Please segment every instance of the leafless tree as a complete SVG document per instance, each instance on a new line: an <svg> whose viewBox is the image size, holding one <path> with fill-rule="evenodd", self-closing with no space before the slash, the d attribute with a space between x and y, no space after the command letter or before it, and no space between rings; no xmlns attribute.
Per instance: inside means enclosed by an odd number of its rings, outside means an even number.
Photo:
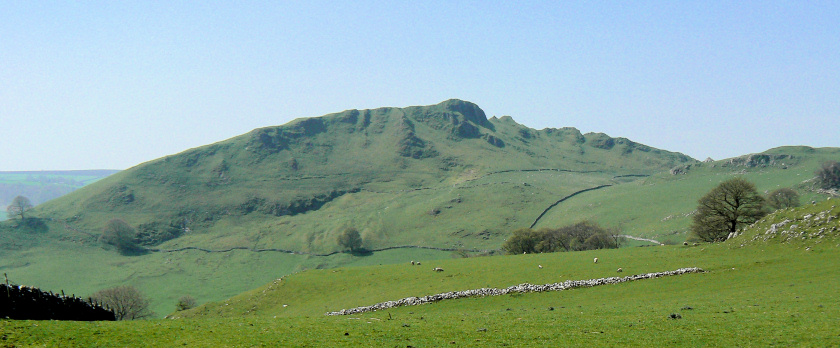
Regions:
<svg viewBox="0 0 840 348"><path fill-rule="evenodd" d="M117 320L126 320L145 319L154 315L149 309L149 300L145 298L141 292L132 286L125 285L101 290L89 296L94 302L113 311Z"/></svg>

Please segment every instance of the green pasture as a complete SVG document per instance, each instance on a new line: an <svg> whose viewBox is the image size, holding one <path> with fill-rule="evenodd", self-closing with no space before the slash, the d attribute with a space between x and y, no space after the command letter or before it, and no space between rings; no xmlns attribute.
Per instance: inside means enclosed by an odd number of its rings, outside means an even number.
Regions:
<svg viewBox="0 0 840 348"><path fill-rule="evenodd" d="M7 345L136 346L222 346L398 346L433 347L453 344L457 346L544 346L548 345L629 346L832 346L840 343L836 328L840 319L840 299L835 294L840 281L838 209L836 200L779 213L766 219L732 240L718 245L664 246L566 253L499 256L462 259L422 260L421 267L407 264L353 266L334 269L312 269L292 274L237 296L173 315L185 318L103 323L0 321L0 329ZM406 297L482 287L505 287L525 282L536 284L671 270L682 267L701 267L707 272L565 291L454 300L348 316L325 317L324 312ZM825 229L836 231L824 237L744 243L765 232L768 226L782 219L799 219L825 211L833 220L808 227L812 230ZM432 267L444 267L444 272L431 272Z"/></svg>

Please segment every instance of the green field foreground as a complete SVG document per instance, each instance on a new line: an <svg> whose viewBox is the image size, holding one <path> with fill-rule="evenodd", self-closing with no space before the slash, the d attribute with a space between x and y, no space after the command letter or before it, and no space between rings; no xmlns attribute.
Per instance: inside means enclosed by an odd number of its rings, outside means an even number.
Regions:
<svg viewBox="0 0 840 348"><path fill-rule="evenodd" d="M840 346L840 297L836 291L840 285L840 227L840 203L836 199L793 210L778 211L738 237L720 245L666 246L551 254L519 255L428 261L419 266L403 264L302 271L222 302L212 303L172 315L185 318L119 322L0 321L0 345L11 346L381 346L415 347L454 346L641 346ZM326 316L325 312L402 298L484 287L505 287L526 282L538 284L672 270L683 267L701 267L707 272L564 291L462 299L349 316ZM788 233L768 233L773 225L785 220ZM432 272L432 267L443 267L445 272Z"/></svg>

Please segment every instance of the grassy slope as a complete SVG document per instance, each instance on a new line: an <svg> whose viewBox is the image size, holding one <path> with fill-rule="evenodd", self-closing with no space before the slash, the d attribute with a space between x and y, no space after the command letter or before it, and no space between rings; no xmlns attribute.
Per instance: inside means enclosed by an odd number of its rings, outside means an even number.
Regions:
<svg viewBox="0 0 840 348"><path fill-rule="evenodd" d="M542 210L562 196L588 187L611 183L613 175L650 174L694 161L688 157L601 134L582 134L574 129L549 129L537 131L517 124L509 117L487 119L478 107L463 101L448 101L434 106L347 111L318 118L300 119L283 126L258 129L238 137L139 165L38 209L43 216L70 221L74 227L96 234L108 219L121 217L133 225L156 222L189 228L190 233L161 247L174 248L187 245L214 248L257 245L263 248L283 248L324 253L339 249L334 237L345 227L353 225L371 237L368 246L373 248L405 244L417 244L442 247L495 248L511 229L529 226ZM301 214L270 214L270 207L302 204L332 192L339 196L320 209ZM588 173L495 173L499 171L547 168L583 171ZM502 140L504 147L492 146L488 139Z"/></svg>
<svg viewBox="0 0 840 348"><path fill-rule="evenodd" d="M439 346L452 343L463 346L627 345L674 346L760 346L781 345L828 346L838 344L836 329L840 315L840 300L836 296L840 267L836 254L840 247L840 203L837 199L771 215L732 241L717 245L652 247L572 253L509 256L428 262L419 267L405 264L305 271L220 303L210 304L182 314L195 317L190 319L105 323L2 321L0 327L7 344L19 345L64 344L113 346L136 345L168 346L185 344L203 346L225 345L236 346L267 345L298 346ZM503 287L524 282L539 283L612 276L618 266L628 274L675 269L688 266L703 267L708 273L695 274L559 292L455 300L353 316L325 317L325 311L418 295L487 286ZM823 228L823 237L753 241L755 236L764 235L771 224L786 220L797 220L807 236ZM444 273L430 272L433 265L447 269ZM683 319L668 319L670 313L679 313ZM601 258L597 265L591 261L594 256Z"/></svg>
<svg viewBox="0 0 840 348"><path fill-rule="evenodd" d="M575 128L535 130L517 124L509 117L487 119L473 104L449 100L436 106L350 110L318 118L300 119L283 126L258 129L244 135L149 162L115 174L39 207L36 212L48 220L49 231L41 234L7 234L0 238L0 268L18 282L85 295L105 286L134 284L152 297L154 310L164 314L178 297L188 293L203 302L225 298L291 272L306 268L331 268L356 262L381 263L395 262L388 252L361 258L296 256L270 253L252 254L242 251L225 254L177 253L125 257L103 248L95 242L106 220L121 217L133 225L155 222L190 228L183 236L155 247L163 249L194 247L221 249L234 247L279 248L320 253L337 251L336 234L349 225L361 229L368 248L408 245L486 249L496 249L512 229L528 226L545 208L560 197L585 188L614 182L613 176L625 174L650 174L683 163L692 163L691 158L600 134L580 134ZM275 216L262 210L271 206L305 201L334 191L349 191L318 209L299 214ZM502 172L498 171L547 168L587 172ZM451 252L422 252L430 258L451 258ZM402 253L404 262L421 251L413 250ZM493 146L487 139L501 139L506 146ZM402 150L419 158L400 156Z"/></svg>
<svg viewBox="0 0 840 348"><path fill-rule="evenodd" d="M678 242L685 240L691 221L691 214L696 208L698 199L721 182L735 176L740 176L756 184L758 191L765 193L784 187L793 188L799 192L802 203L818 200L824 200L825 196L814 193L811 180L815 170L825 161L840 159L840 148L815 149L806 147L780 147L761 153L775 155L788 155L794 157L769 166L749 167L728 165L729 159L693 166L683 175L672 175L664 173L640 180L587 193L559 206L544 217L537 227L564 225L583 218L592 219L611 226L619 226L628 234Z"/></svg>

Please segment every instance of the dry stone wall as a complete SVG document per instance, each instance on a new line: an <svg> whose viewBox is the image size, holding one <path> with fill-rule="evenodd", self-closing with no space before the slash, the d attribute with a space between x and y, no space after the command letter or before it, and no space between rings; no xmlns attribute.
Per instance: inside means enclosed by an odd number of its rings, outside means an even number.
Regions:
<svg viewBox="0 0 840 348"><path fill-rule="evenodd" d="M409 297L398 300L379 303L369 306L359 307L326 313L331 316L356 314L403 306L418 305L452 299L481 296L496 296L514 293L521 293L555 291L559 291L577 288L613 284L645 279L650 279L668 276L704 272L701 268L682 268L677 270L642 274L620 277L613 277L584 280L568 280L563 282L540 285L525 283L505 288L484 288L462 291L456 291L420 297Z"/></svg>

